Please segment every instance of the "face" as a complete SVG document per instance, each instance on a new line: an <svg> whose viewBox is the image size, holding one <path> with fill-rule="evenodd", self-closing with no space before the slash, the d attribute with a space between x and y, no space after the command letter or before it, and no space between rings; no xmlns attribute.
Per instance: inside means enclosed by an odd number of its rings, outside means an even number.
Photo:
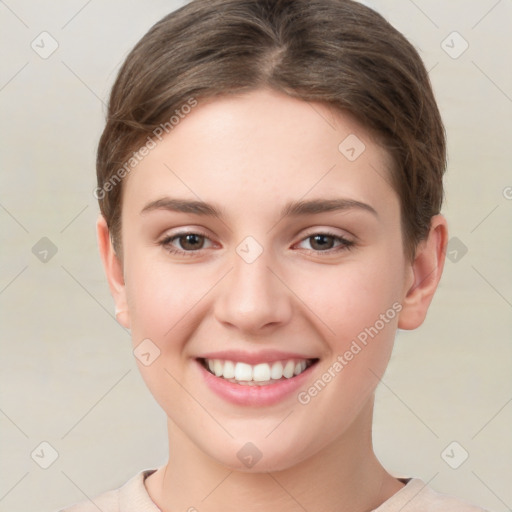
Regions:
<svg viewBox="0 0 512 512"><path fill-rule="evenodd" d="M354 119L316 103L307 103L272 91L260 90L251 93L200 102L139 164L124 182L122 221L123 265L124 283L117 301L126 301L126 323L131 329L135 349L150 354L136 360L146 384L169 418L170 425L202 453L232 468L251 471L247 456L263 456L253 470L262 471L288 468L328 448L348 436L355 419L370 407L376 386L389 360L404 298L411 285L411 267L404 255L399 198L389 183L389 157Z"/></svg>

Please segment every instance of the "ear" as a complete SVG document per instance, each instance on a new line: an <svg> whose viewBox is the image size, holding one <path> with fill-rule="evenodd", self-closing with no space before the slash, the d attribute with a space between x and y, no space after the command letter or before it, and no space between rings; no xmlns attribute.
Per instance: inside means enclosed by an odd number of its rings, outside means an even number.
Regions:
<svg viewBox="0 0 512 512"><path fill-rule="evenodd" d="M100 255L109 285L110 291L115 303L116 313L116 320L124 327L130 329L130 323L128 306L126 298L126 293L122 263L115 252L111 241L110 234L105 218L100 214L97 223L97 237Z"/></svg>
<svg viewBox="0 0 512 512"><path fill-rule="evenodd" d="M441 277L444 266L448 234L446 219L441 215L437 215L432 218L428 237L418 245L415 257L409 268L404 293L404 297L398 323L398 328L408 330L414 329L420 326L425 319L429 307Z"/></svg>

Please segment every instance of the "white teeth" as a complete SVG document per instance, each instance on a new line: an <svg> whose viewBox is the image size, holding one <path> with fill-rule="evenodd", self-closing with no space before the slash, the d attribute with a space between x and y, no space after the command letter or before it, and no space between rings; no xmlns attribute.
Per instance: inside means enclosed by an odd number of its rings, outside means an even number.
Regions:
<svg viewBox="0 0 512 512"><path fill-rule="evenodd" d="M239 362L235 364L235 374L234 376L235 380L240 381L251 381L253 376L252 375L252 369L251 365L245 363Z"/></svg>
<svg viewBox="0 0 512 512"><path fill-rule="evenodd" d="M287 362L283 370L283 376L286 378L290 378L294 376L295 364L293 360L291 360Z"/></svg>
<svg viewBox="0 0 512 512"><path fill-rule="evenodd" d="M223 375L223 364L221 360L215 359L213 363L213 370L216 376L218 376L218 377Z"/></svg>
<svg viewBox="0 0 512 512"><path fill-rule="evenodd" d="M283 374L283 366L281 362L277 362L272 365L271 374L271 378L277 380L282 378Z"/></svg>
<svg viewBox="0 0 512 512"><path fill-rule="evenodd" d="M271 372L269 364L265 363L264 363L254 366L253 371L253 380L258 382L262 382L270 380Z"/></svg>
<svg viewBox="0 0 512 512"><path fill-rule="evenodd" d="M223 376L226 379L234 378L235 376L235 364L231 361L225 361L224 365Z"/></svg>
<svg viewBox="0 0 512 512"><path fill-rule="evenodd" d="M213 359L208 359L204 361L212 374L225 379L242 383L271 383L284 378L289 379L302 373L308 365L306 360L296 360L278 361L271 363L261 363L254 365L241 362L234 362L229 360Z"/></svg>

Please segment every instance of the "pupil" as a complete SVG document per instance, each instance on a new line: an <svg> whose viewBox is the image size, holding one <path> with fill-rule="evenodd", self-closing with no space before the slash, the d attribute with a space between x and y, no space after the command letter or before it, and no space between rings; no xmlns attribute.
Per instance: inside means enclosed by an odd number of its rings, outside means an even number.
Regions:
<svg viewBox="0 0 512 512"><path fill-rule="evenodd" d="M200 241L201 235L189 234L185 236L185 244L182 244L183 249L184 247L185 249L188 244L189 248L196 249L197 247L197 242Z"/></svg>
<svg viewBox="0 0 512 512"><path fill-rule="evenodd" d="M313 247L315 243L316 244L319 244L320 249L321 249L332 248L330 247L326 247L326 239L331 239L331 243L332 241L332 237L328 235L315 235L314 237L313 235L314 242ZM327 245L332 246L332 242L330 245L327 241Z"/></svg>

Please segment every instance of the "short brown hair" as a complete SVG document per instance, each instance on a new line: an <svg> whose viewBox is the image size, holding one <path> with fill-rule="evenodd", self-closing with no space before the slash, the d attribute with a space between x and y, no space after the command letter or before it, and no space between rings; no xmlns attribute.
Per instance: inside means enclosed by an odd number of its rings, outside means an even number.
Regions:
<svg viewBox="0 0 512 512"><path fill-rule="evenodd" d="M107 222L116 251L120 254L122 183L112 182L119 170L155 129L168 121L170 116L193 98L212 97L219 94L248 92L265 86L302 100L323 102L341 111L349 112L367 128L389 152L393 161L391 176L393 186L400 198L405 250L410 257L414 256L416 246L428 233L432 216L439 213L443 198L442 178L446 167L446 149L445 132L426 69L418 53L405 37L376 12L352 0L193 0L155 24L133 48L121 68L111 92L106 125L99 143L97 158L98 199L101 211Z"/></svg>

